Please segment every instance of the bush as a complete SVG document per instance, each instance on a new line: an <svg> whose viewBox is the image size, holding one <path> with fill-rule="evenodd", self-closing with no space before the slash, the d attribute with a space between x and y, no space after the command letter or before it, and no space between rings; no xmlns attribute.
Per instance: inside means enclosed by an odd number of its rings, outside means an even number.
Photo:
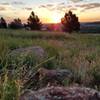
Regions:
<svg viewBox="0 0 100 100"><path fill-rule="evenodd" d="M9 28L14 29L19 29L23 28L23 26L21 21L18 17L18 19L14 19L14 21L13 21L9 24Z"/></svg>

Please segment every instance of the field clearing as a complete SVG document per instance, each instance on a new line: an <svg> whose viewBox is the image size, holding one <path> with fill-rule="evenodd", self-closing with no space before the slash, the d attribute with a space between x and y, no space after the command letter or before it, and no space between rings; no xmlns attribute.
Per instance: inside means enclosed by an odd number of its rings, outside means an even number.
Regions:
<svg viewBox="0 0 100 100"><path fill-rule="evenodd" d="M50 58L50 57L54 57L55 58L45 63L43 63L38 67L45 67L49 69L57 69L61 68L68 69L72 71L74 75L73 80L73 82L71 83L65 81L64 83L65 85L69 85L75 83L89 87L96 88L94 89L100 90L100 35L98 34L87 34L73 33L71 34L59 32L43 32L35 31L17 30L9 30L1 29L0 32L0 75L2 72L6 74L8 66L12 64L15 69L16 66L15 72L20 69L23 65L23 61L25 65L26 64L30 64L28 65L33 68L42 62ZM19 57L17 60L12 58L7 57L10 52L19 48L24 48L31 47L34 46L39 46L45 50L47 54L47 55L44 59L40 60L33 57L32 55L27 58L19 56ZM17 78L14 77L14 81L15 80L19 79L19 75L18 77L16 73ZM1 94L0 94L2 97L2 92L0 91ZM0 84L2 86L0 87L1 89L3 84Z"/></svg>

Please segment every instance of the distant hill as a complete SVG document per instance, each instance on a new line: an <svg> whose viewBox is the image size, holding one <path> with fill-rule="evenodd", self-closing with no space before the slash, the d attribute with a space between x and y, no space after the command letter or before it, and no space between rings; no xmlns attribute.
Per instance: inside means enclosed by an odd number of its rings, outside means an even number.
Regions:
<svg viewBox="0 0 100 100"><path fill-rule="evenodd" d="M82 24L93 25L100 25L100 21L97 21L93 22L85 22Z"/></svg>
<svg viewBox="0 0 100 100"><path fill-rule="evenodd" d="M83 33L100 33L100 21L96 22L88 22L80 23L80 28L81 26L80 32ZM47 24L43 24L42 29L42 30L47 31L56 31L61 32L62 30L61 26L62 28L62 24L60 23L45 23Z"/></svg>
<svg viewBox="0 0 100 100"><path fill-rule="evenodd" d="M84 33L100 33L100 21L96 22L91 22L81 23L81 32Z"/></svg>

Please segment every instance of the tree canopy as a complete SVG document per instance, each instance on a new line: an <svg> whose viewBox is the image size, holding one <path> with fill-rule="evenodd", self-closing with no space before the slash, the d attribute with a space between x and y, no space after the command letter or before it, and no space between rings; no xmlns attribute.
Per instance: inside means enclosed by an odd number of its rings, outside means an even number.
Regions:
<svg viewBox="0 0 100 100"><path fill-rule="evenodd" d="M16 18L18 19L14 19L9 25L10 28L15 29L19 29L23 28L23 26L21 20L22 19Z"/></svg>
<svg viewBox="0 0 100 100"><path fill-rule="evenodd" d="M39 17L36 15L35 14L32 10L30 17L29 15L28 22L27 23L31 30L40 30L41 28L41 23Z"/></svg>
<svg viewBox="0 0 100 100"><path fill-rule="evenodd" d="M0 28L7 28L7 24L5 19L2 17L0 19Z"/></svg>
<svg viewBox="0 0 100 100"><path fill-rule="evenodd" d="M62 27L63 31L67 32L78 31L80 30L80 24L78 18L75 14L72 13L72 11L67 12L69 13L65 13L65 15L61 20L61 22L63 26Z"/></svg>

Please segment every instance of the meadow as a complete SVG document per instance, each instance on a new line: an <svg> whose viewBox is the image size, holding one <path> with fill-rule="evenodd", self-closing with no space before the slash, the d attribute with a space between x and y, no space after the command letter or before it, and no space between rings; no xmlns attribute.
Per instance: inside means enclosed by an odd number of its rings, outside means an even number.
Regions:
<svg viewBox="0 0 100 100"><path fill-rule="evenodd" d="M45 67L49 69L67 69L72 71L73 73L73 78L71 82L67 81L64 81L65 86L71 85L72 84L76 84L76 83L84 86L94 88L98 90L100 90L100 35L98 34L91 34L71 33L71 34L60 32L48 32L42 31L44 32L36 31L16 30L4 29L0 29L0 99L3 100L17 100L18 96L19 95L21 90L20 77L20 73L21 73L19 69L24 65L30 66L30 68L35 68L36 66L41 67ZM47 56L41 60L34 58L35 57L31 55L23 56L25 57L20 56L17 58L15 58L9 57L9 53L16 49L21 48L25 48L30 47L32 46L39 46L45 50L47 54ZM10 80L8 76L7 77L8 67L12 65L13 65L13 68L11 67L14 72L13 76ZM33 72L37 70L38 68L34 70L33 71Z"/></svg>

